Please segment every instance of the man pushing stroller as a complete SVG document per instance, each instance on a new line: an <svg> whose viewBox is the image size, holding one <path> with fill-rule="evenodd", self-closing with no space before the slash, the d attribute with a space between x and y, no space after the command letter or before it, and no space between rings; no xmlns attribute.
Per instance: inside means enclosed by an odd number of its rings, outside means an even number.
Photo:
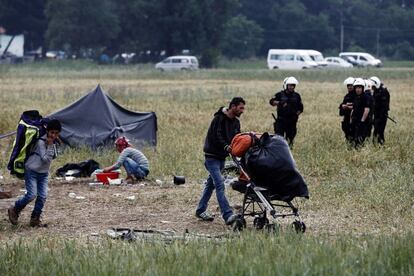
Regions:
<svg viewBox="0 0 414 276"><path fill-rule="evenodd" d="M216 190L216 194L222 217L227 225L231 225L237 218L237 215L234 215L226 197L223 177L221 173L225 164L225 159L231 151L230 143L235 135L240 132L240 125L239 118L244 111L245 105L244 99L240 97L235 97L230 101L228 108L222 107L216 112L208 130L204 145L205 165L209 175L200 199L195 216L204 221L213 221L214 217L207 212L208 203L214 190Z"/></svg>

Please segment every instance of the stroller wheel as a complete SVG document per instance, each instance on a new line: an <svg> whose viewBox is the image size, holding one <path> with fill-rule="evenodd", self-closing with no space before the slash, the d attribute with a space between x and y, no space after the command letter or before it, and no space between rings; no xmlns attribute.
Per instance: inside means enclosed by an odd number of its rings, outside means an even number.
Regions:
<svg viewBox="0 0 414 276"><path fill-rule="evenodd" d="M264 228L264 226L269 224L269 220L265 217L255 217L253 223L254 227L256 230L260 230Z"/></svg>
<svg viewBox="0 0 414 276"><path fill-rule="evenodd" d="M306 230L306 226L304 222L298 221L294 221L292 224L292 228L298 233L304 233Z"/></svg>
<svg viewBox="0 0 414 276"><path fill-rule="evenodd" d="M246 228L246 222L244 218L240 218L236 220L233 225L233 230L234 232L238 232L243 231L244 228Z"/></svg>

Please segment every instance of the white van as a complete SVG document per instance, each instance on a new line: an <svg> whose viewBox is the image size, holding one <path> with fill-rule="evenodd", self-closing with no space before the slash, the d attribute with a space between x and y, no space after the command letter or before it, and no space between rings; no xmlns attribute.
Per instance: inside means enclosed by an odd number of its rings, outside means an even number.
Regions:
<svg viewBox="0 0 414 276"><path fill-rule="evenodd" d="M156 64L155 68L162 71L183 70L197 70L199 67L197 58L194 56L171 56Z"/></svg>
<svg viewBox="0 0 414 276"><path fill-rule="evenodd" d="M327 63L324 58L321 52L314 50L306 50L306 51L309 55L313 61L315 61L318 65L318 66L322 68L326 68L327 67Z"/></svg>
<svg viewBox="0 0 414 276"><path fill-rule="evenodd" d="M381 60L377 59L370 54L369 53L359 52L343 52L339 54L340 57L350 62L352 61L349 59L353 59L355 63L354 65L362 67L373 66L378 67L382 67L382 63Z"/></svg>
<svg viewBox="0 0 414 276"><path fill-rule="evenodd" d="M305 50L285 49L269 49L268 54L267 60L267 64L269 69L309 69L318 67L317 63L313 61Z"/></svg>

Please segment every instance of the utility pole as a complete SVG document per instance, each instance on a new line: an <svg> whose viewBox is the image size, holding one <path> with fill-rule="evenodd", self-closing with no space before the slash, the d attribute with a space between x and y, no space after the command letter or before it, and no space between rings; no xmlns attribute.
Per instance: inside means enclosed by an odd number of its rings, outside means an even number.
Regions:
<svg viewBox="0 0 414 276"><path fill-rule="evenodd" d="M340 52L343 52L344 40L344 30L343 17L343 13L341 9L340 16Z"/></svg>
<svg viewBox="0 0 414 276"><path fill-rule="evenodd" d="M377 30L376 37L376 55L377 59L379 57L380 49L380 33L381 29L378 28Z"/></svg>

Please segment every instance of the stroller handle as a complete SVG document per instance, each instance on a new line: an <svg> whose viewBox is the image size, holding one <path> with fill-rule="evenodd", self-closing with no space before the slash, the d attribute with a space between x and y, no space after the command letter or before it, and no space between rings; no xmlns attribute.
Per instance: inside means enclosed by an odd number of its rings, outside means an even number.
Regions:
<svg viewBox="0 0 414 276"><path fill-rule="evenodd" d="M247 177L250 182L251 179L247 172L243 169L240 162L237 158L237 157L231 154L230 154L234 162L240 171L242 173Z"/></svg>

